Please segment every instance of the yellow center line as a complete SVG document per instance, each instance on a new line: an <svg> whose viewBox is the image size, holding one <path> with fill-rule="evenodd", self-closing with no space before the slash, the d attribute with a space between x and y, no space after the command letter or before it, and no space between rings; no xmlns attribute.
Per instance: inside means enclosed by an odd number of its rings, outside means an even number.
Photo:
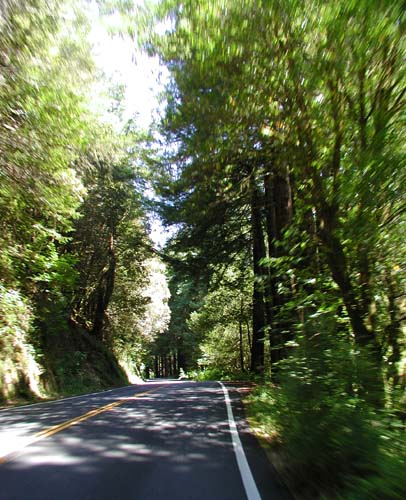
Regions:
<svg viewBox="0 0 406 500"><path fill-rule="evenodd" d="M114 402L90 411L84 414L71 419L43 430L35 434L25 442L22 446L0 458L0 464L7 462L19 456L24 449L33 444L41 440L51 436L81 422L82 422L102 413L110 410L118 406L156 391L163 386L158 387L141 393L136 393L131 397L120 400Z"/></svg>

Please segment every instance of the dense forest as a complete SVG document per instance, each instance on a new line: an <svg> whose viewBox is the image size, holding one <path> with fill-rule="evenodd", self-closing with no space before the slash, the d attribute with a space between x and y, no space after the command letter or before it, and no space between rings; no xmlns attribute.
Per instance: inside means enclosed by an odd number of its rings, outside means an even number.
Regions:
<svg viewBox="0 0 406 500"><path fill-rule="evenodd" d="M145 181L146 134L138 130L133 119L125 123L118 132L91 109L95 81L100 77L93 62L89 37L90 25L85 9L87 3L37 0L11 0L2 3L0 47L1 182L0 186L1 244L0 274L1 280L0 394L8 400L16 395L43 397L58 394L66 394L123 384L138 376L151 354L154 338L164 330L169 319L167 300L168 290L159 257L154 253L148 233L147 207L143 195ZM106 80L109 109L117 114L121 111L120 88L110 88Z"/></svg>
<svg viewBox="0 0 406 500"><path fill-rule="evenodd" d="M299 498L405 499L406 453L406 226L405 109L406 99L405 50L406 10L403 0L163 0L135 8L132 1L98 1L101 15L121 15L120 35L158 59L170 74L161 97L161 116L148 132L138 129L136 118L122 124L119 132L100 118L91 108L93 83L99 78L92 59L84 1L8 0L0 4L0 246L0 318L0 397L47 397L124 384L142 377L250 380L254 388L245 404L252 423L277 458L279 472ZM155 249L149 234L151 212L173 231L164 248ZM109 88L110 113L119 114L123 103L118 88Z"/></svg>

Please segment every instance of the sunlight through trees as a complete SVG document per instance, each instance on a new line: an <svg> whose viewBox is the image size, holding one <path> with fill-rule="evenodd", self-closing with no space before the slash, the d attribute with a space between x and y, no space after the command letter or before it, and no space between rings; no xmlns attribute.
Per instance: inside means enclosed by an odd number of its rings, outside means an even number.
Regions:
<svg viewBox="0 0 406 500"><path fill-rule="evenodd" d="M129 93L137 94L137 86L125 88L125 82L106 80L97 70L89 41L90 21L82 1L6 0L0 6L0 311L2 318L0 344L0 394L3 399L70 393L121 384L144 377L238 378L257 383L246 408L254 421L281 456L281 472L296 492L302 489L312 498L396 499L405 498L406 339L405 252L405 9L402 0L315 1L303 0L162 0L150 3L100 0L91 4L110 27L111 35L160 62L165 87L156 100L160 113L147 132L140 129L141 119L126 110ZM155 248L150 235L162 223L168 240ZM104 117L96 113L95 81L104 93Z"/></svg>

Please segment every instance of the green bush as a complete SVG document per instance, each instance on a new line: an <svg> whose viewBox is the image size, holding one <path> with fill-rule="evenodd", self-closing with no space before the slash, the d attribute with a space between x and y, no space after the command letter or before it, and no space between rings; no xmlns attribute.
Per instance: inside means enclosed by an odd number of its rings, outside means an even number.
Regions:
<svg viewBox="0 0 406 500"><path fill-rule="evenodd" d="M0 395L0 399L7 399L15 396L29 398L33 396L40 396L41 392L39 378L42 370L35 360L35 352L29 341L29 334L32 327L33 313L28 301L18 290L6 288L0 284Z"/></svg>
<svg viewBox="0 0 406 500"><path fill-rule="evenodd" d="M364 359L344 334L339 332L333 316L325 314L312 319L306 326L292 357L280 365L280 386L261 386L252 397L251 411L268 435L277 435L285 453L285 461L290 471L290 476L313 492L328 491L326 498L361 499L406 498L405 484L402 478L406 477L404 458L388 453L388 447L393 446L392 439L387 438L387 424L384 410L379 412L370 407L362 396L362 384L371 369L368 360ZM399 436L399 430L394 430L391 434ZM403 474L398 474L403 466ZM346 492L342 498L340 492Z"/></svg>
<svg viewBox="0 0 406 500"><path fill-rule="evenodd" d="M223 371L217 368L209 368L204 370L195 370L188 373L188 377L195 380L200 381L224 380L227 378L227 377Z"/></svg>
<svg viewBox="0 0 406 500"><path fill-rule="evenodd" d="M243 380L250 381L256 378L254 374L246 372L234 371L223 370L223 369L212 367L214 368L206 368L202 370L194 370L187 373L188 378L200 381L210 381L214 380L233 381L237 380L241 381Z"/></svg>

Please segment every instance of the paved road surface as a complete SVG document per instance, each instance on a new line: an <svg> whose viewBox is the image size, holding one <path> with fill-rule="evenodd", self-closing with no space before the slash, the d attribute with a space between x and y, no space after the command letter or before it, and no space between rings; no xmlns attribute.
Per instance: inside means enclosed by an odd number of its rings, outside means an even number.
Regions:
<svg viewBox="0 0 406 500"><path fill-rule="evenodd" d="M218 382L196 383L188 381L157 381L59 401L4 410L0 412L0 500L246 500L247 496L240 469L237 461L223 389ZM259 497L263 500L288 500L290 496L279 483L261 448L248 431L238 393L232 386L227 385L238 433L234 432L234 439L240 437ZM255 494L248 500L255 500Z"/></svg>

